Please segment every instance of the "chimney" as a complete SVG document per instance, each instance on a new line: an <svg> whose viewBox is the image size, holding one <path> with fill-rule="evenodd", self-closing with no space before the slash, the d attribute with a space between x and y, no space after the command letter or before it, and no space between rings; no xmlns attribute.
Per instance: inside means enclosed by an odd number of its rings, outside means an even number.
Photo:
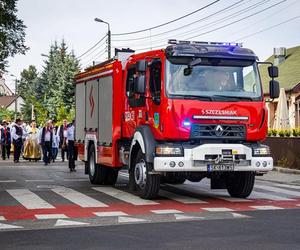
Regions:
<svg viewBox="0 0 300 250"><path fill-rule="evenodd" d="M286 55L286 48L284 47L280 47L278 48L274 48L274 66L277 66L284 61L285 61Z"/></svg>

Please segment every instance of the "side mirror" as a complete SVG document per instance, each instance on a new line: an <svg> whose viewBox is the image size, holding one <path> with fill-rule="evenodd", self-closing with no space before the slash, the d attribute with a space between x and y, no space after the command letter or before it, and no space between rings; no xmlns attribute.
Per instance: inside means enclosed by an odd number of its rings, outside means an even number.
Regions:
<svg viewBox="0 0 300 250"><path fill-rule="evenodd" d="M273 99L278 98L279 96L280 89L279 86L279 82L274 80L271 80L269 83L269 90L270 98Z"/></svg>
<svg viewBox="0 0 300 250"><path fill-rule="evenodd" d="M134 92L138 94L145 94L146 90L146 80L145 75L141 75L137 76L134 80Z"/></svg>
<svg viewBox="0 0 300 250"><path fill-rule="evenodd" d="M268 69L269 76L272 78L274 78L278 77L279 73L278 75L278 67L276 66L269 66Z"/></svg>
<svg viewBox="0 0 300 250"><path fill-rule="evenodd" d="M145 60L140 60L136 62L136 71L139 72L146 72L147 66L147 61Z"/></svg>

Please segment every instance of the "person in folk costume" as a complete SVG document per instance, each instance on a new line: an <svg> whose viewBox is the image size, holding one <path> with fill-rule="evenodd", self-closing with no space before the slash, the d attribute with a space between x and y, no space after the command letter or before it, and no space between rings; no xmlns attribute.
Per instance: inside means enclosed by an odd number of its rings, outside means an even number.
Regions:
<svg viewBox="0 0 300 250"><path fill-rule="evenodd" d="M37 161L37 160L41 159L41 155L40 146L38 142L39 130L36 126L36 122L34 121L32 121L31 126L27 128L27 135L25 143L24 148L23 158L27 160L33 160Z"/></svg>
<svg viewBox="0 0 300 250"><path fill-rule="evenodd" d="M6 121L4 120L3 119L2 126L0 135L1 137L1 144L2 156L2 160L5 160L7 156L8 160L10 158L11 142L11 133L10 128L6 125L8 125Z"/></svg>
<svg viewBox="0 0 300 250"><path fill-rule="evenodd" d="M43 127L41 131L40 143L42 147L43 151L43 160L45 164L46 165L50 164L50 162L52 159L52 151L53 135L52 126L52 122L50 119L48 122L47 120L46 126Z"/></svg>
<svg viewBox="0 0 300 250"><path fill-rule="evenodd" d="M75 122L74 120L68 125L67 134L67 138L68 152L68 156L70 172L75 171L75 154L76 156L75 147L75 140L74 142L75 136Z"/></svg>
<svg viewBox="0 0 300 250"><path fill-rule="evenodd" d="M20 158L21 151L23 144L23 137L25 134L21 125L22 125L22 120L19 118L17 118L15 122L15 124L12 129L11 135L13 140L14 152L14 162L17 163L19 162L19 158Z"/></svg>
<svg viewBox="0 0 300 250"><path fill-rule="evenodd" d="M59 146L61 149L61 156L63 163L65 159L65 152L66 154L68 159L67 137L67 131L68 127L67 124L67 120L65 119L64 118L63 123L61 126L59 126L57 133L59 136Z"/></svg>

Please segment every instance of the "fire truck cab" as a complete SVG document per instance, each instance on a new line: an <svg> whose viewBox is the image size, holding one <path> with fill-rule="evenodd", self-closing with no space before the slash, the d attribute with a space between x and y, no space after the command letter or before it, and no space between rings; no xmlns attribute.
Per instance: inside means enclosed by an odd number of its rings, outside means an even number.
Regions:
<svg viewBox="0 0 300 250"><path fill-rule="evenodd" d="M226 188L232 197L248 197L253 189L256 174L263 174L273 169L273 161L269 147L260 143L265 139L267 132L267 115L259 73L258 58L251 50L244 48L239 44L225 43L177 41L172 39L166 48L137 54L120 51L115 58L89 68L76 76L76 140L80 159L86 163L86 171L92 184L114 185L117 179L119 170L124 167L129 171L129 189L142 198L151 199L157 196L161 183L182 183L186 180L197 182L206 177L211 179L211 188L217 189ZM273 79L278 76L278 69L272 65L268 67L270 78L270 96L275 99L279 94L279 83Z"/></svg>

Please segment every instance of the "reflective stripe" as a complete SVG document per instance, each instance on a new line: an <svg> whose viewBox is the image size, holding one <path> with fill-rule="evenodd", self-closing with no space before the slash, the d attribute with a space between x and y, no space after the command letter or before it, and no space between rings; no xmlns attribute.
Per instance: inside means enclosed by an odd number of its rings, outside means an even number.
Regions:
<svg viewBox="0 0 300 250"><path fill-rule="evenodd" d="M205 116L195 115L194 114L193 119L197 119L212 120L247 120L250 118L246 116Z"/></svg>

